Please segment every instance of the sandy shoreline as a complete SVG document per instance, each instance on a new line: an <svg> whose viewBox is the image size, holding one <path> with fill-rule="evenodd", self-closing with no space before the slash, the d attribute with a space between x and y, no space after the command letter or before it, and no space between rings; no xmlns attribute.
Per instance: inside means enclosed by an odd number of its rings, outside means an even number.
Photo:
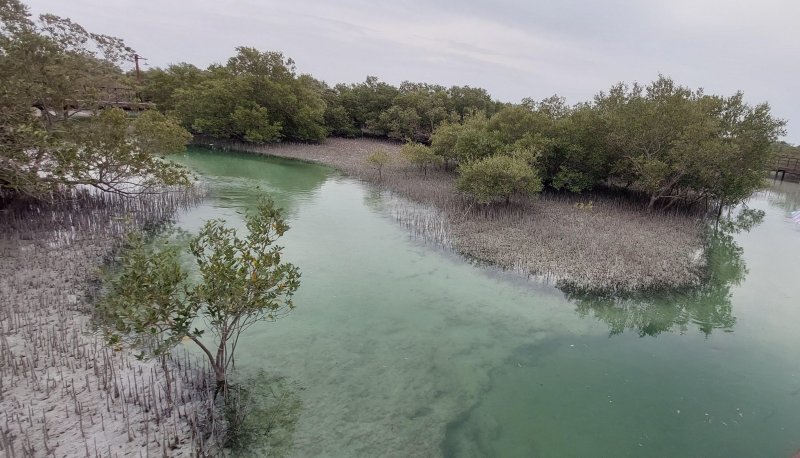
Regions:
<svg viewBox="0 0 800 458"><path fill-rule="evenodd" d="M67 207L35 213L4 210L0 224L0 335L0 407L4 420L0 429L0 449L8 456L194 456L207 451L201 434L208 400L202 387L205 382L204 372L193 358L185 356L139 362L130 351L109 348L101 337L91 331L88 292L96 278L98 267L112 252L124 231L122 220L132 221L138 228L147 223L146 218L162 218L170 209L158 210L156 202L147 217L131 216L147 207L107 208L96 211Z"/></svg>
<svg viewBox="0 0 800 458"><path fill-rule="evenodd" d="M331 138L321 144L256 145L197 138L198 147L212 144L216 147L316 162L335 167L347 174L382 187L434 210L398 209L396 217L418 235L449 245L459 253L528 275L542 278L564 288L615 294L657 289L668 289L696 286L702 281L703 224L694 217L678 214L647 214L636 204L624 199L589 193L581 195L545 194L533 199L517 199L509 206L484 207L473 205L454 191L454 173L438 170L421 171L404 162L400 154L400 144L381 140ZM366 157L377 149L387 151L393 159L382 171L380 181L377 172L366 164Z"/></svg>

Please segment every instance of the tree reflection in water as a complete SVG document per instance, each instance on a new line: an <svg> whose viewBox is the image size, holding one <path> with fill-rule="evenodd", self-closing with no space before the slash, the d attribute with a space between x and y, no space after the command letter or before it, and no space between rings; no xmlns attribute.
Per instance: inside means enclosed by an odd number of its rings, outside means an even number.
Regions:
<svg viewBox="0 0 800 458"><path fill-rule="evenodd" d="M731 289L745 279L747 269L742 256L744 250L735 243L733 235L742 231L748 231L763 221L764 211L743 208L737 215L722 219L712 229L707 239L705 277L700 286L684 290L672 291L645 292L623 297L603 297L576 291L566 292L567 297L575 302L577 313L582 316L592 316L608 324L611 335L621 334L627 329L637 331L640 336L656 336L664 332L684 332L695 326L706 335L711 334L715 328L730 332L737 321L732 312Z"/></svg>

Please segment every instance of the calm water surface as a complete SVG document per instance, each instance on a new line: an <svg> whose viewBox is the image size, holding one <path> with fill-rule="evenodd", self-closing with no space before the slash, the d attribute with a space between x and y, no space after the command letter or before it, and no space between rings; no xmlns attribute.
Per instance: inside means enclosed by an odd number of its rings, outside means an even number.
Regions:
<svg viewBox="0 0 800 458"><path fill-rule="evenodd" d="M800 208L800 186L786 182L754 197L747 205L766 212L763 223L715 246L715 272L706 289L687 294L613 302L564 297L559 291L470 263L414 240L392 218L394 202L369 187L322 166L248 155L192 150L180 158L210 185L213 197L180 217L177 225L193 233L209 218L222 218L241 226L241 214L256 204L259 193L270 193L287 211L291 229L282 240L286 258L302 268L302 285L296 296L297 309L281 321L253 328L239 345L237 366L244 374L262 369L295 382L302 403L294 432L269 449L293 456L489 456L493 457L676 456L720 457L791 456L800 446L800 226L786 221L786 212Z"/></svg>

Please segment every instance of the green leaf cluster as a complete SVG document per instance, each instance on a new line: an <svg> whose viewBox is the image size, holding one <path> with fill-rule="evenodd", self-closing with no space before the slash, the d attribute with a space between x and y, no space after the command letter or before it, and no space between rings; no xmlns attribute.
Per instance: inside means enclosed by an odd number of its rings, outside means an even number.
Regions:
<svg viewBox="0 0 800 458"><path fill-rule="evenodd" d="M224 385L240 335L255 323L262 321L275 321L294 307L292 298L300 283L300 270L293 265L282 261L282 248L274 243L289 229L280 211L270 199L265 199L246 219L247 236L240 237L236 230L226 226L222 220L208 221L190 244L190 250L197 264L198 281L189 283L190 273L181 265L178 250L173 247L152 247L139 237L132 237L124 252L118 274L109 280L106 293L97 308L100 322L107 324L109 341L144 347L153 354L163 353L184 339L191 339L204 351L220 384ZM202 338L205 330L198 320L203 321L216 338L215 346Z"/></svg>
<svg viewBox="0 0 800 458"><path fill-rule="evenodd" d="M252 48L240 47L225 65L213 65L204 70L185 63L147 70L142 91L144 99L153 102L163 111L177 113L185 126L194 132L227 139L236 139L259 143L284 140L301 141L320 141L328 135L351 137L366 135L380 136L398 140L429 141L433 131L444 122L458 122L478 111L492 115L501 105L490 98L486 90L467 86L450 88L422 83L403 82L398 88L369 75L363 83L330 86L308 75L297 75L293 61L276 52L261 52ZM236 116L236 111L244 108L249 116Z"/></svg>
<svg viewBox="0 0 800 458"><path fill-rule="evenodd" d="M749 105L741 92L728 97L707 94L678 85L671 79L662 76L647 86L618 84L606 92L599 93L592 102L568 107L561 98L555 96L539 102L525 100L522 104L507 106L490 117L479 113L466 117L462 123L444 123L436 129L431 139L432 151L448 164L462 164L497 155L523 155L540 174L544 183L556 189L581 192L599 185L629 188L649 196L648 208L667 208L679 203L688 204L703 201L729 206L741 202L761 186L771 163L778 136L783 133L784 121L772 117L768 104Z"/></svg>
<svg viewBox="0 0 800 458"><path fill-rule="evenodd" d="M443 162L440 156L436 155L431 147L420 143L410 142L403 145L400 152L401 156L405 158L410 163L420 168L426 174L429 167L442 164Z"/></svg>
<svg viewBox="0 0 800 458"><path fill-rule="evenodd" d="M692 91L663 76L648 86L616 84L608 93L600 93L595 100L594 107L603 126L599 130L601 141L599 150L606 156L610 175L616 176L649 195L651 209L657 202L669 207L676 202L693 202L709 198L723 206L733 205L745 199L761 186L772 159L772 145L783 132L785 122L771 117L769 104L748 105L741 92L727 97L705 94L702 90Z"/></svg>
<svg viewBox="0 0 800 458"><path fill-rule="evenodd" d="M261 52L251 47L237 47L237 54L229 59L225 65L213 65L203 71L187 64L172 65L164 69L153 69L145 75L146 86L145 95L165 110L174 110L184 126L194 132L224 139L236 139L256 143L263 143L287 140L316 142L324 139L328 132L325 123L326 104L322 96L321 83L306 75L296 75L294 62L278 52Z"/></svg>
<svg viewBox="0 0 800 458"><path fill-rule="evenodd" d="M375 76L369 76L363 83L347 85L339 84L330 89L326 101L332 119L337 119L337 127L331 130L331 134L349 136L365 134L387 137L393 139L428 143L434 130L445 122L459 122L469 115L478 111L493 114L501 105L490 97L485 89L462 86L447 87L423 83L404 82L398 87L379 81Z"/></svg>
<svg viewBox="0 0 800 458"><path fill-rule="evenodd" d="M541 191L542 183L536 172L527 161L522 158L505 155L494 155L470 163L462 164L459 168L459 175L456 186L458 190L467 194L480 204L487 204L497 200L504 200L507 204L514 194L529 196Z"/></svg>
<svg viewBox="0 0 800 458"><path fill-rule="evenodd" d="M447 123L439 127L432 138L431 143L434 153L447 163L459 163L472 161L484 158L506 150L506 146L497 130L490 127L489 121L483 112L477 112L466 117L462 123Z"/></svg>
<svg viewBox="0 0 800 458"><path fill-rule="evenodd" d="M0 5L0 82L0 185L0 193L44 199L59 191L80 185L95 187L105 191L129 194L147 191L157 184L187 184L189 177L185 170L160 158L159 156L182 150L189 139L188 133L170 118L155 112L142 113L138 118L130 118L118 108L109 109L107 105L121 97L132 103L136 102L132 83L118 66L134 52L119 39L89 32L71 20L43 14L34 22L25 6L17 0L1 0ZM78 120L78 115L88 113L90 117Z"/></svg>
<svg viewBox="0 0 800 458"><path fill-rule="evenodd" d="M386 151L382 149L378 149L369 155L366 159L366 163L371 167L377 171L380 179L382 179L382 170L386 165L390 163L392 159L390 155Z"/></svg>

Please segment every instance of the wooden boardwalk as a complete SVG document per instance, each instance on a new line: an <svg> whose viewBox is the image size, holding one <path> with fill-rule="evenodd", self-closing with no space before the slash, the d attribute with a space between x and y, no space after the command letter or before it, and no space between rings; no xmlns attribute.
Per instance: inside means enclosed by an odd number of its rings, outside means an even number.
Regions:
<svg viewBox="0 0 800 458"><path fill-rule="evenodd" d="M100 100L96 101L78 100L69 100L65 101L65 109L86 110L120 108L126 111L142 111L151 109L155 109L155 104L148 102L140 102L128 100L123 100L118 99L114 100Z"/></svg>
<svg viewBox="0 0 800 458"><path fill-rule="evenodd" d="M128 111L136 112L154 109L156 108L154 103L141 101L139 95L133 88L124 86L101 86L94 89L99 92L91 94L83 94L90 97L78 97L64 100L60 100L57 106L52 106L41 103L35 103L33 107L41 110L58 111L66 110L75 111L88 111L93 112L99 110L114 108L118 108Z"/></svg>
<svg viewBox="0 0 800 458"><path fill-rule="evenodd" d="M800 177L800 158L788 156L777 156L770 171L775 173L775 180L780 176L780 180L783 181L787 173L796 177Z"/></svg>

